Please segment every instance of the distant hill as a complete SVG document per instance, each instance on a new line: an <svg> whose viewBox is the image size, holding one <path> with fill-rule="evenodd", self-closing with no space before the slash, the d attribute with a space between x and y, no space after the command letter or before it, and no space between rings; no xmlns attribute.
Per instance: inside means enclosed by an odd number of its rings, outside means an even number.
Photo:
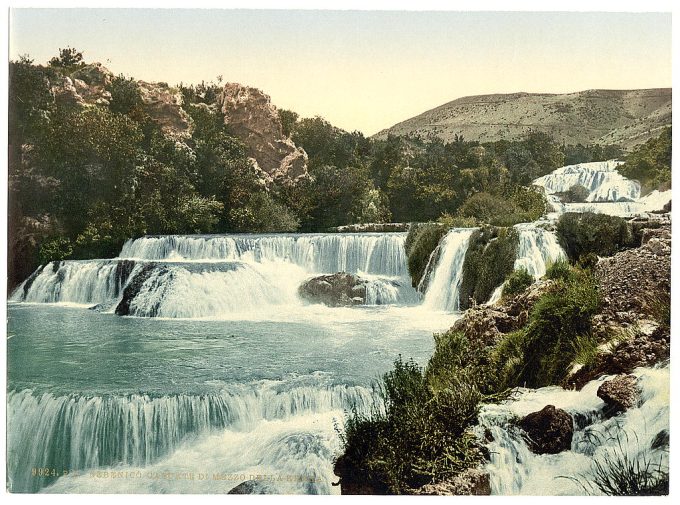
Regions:
<svg viewBox="0 0 680 505"><path fill-rule="evenodd" d="M375 138L384 138L389 134L427 138L434 136L450 142L456 134L461 135L467 140L486 142L504 139L511 140L520 138L530 131L542 131L567 144L619 144L627 150L657 135L663 127L672 125L672 90L668 88L634 90L590 90L566 94L519 93L483 95L460 98L401 122L376 134Z"/></svg>

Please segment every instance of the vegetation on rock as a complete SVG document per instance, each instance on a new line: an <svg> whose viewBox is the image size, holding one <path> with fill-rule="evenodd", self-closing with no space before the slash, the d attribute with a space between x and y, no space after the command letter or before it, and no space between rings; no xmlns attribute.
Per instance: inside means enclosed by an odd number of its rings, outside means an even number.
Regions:
<svg viewBox="0 0 680 505"><path fill-rule="evenodd" d="M514 265L519 238L517 232L511 228L503 228L488 226L474 232L470 239L463 266L463 274L459 292L461 309L466 309L473 304L484 303L489 299L495 289L505 281L506 277L512 273Z"/></svg>
<svg viewBox="0 0 680 505"><path fill-rule="evenodd" d="M559 241L570 259L575 262L587 255L592 253L598 256L610 256L625 248L633 246L633 238L630 226L624 218L587 212L585 213L564 213L558 220L556 230Z"/></svg>

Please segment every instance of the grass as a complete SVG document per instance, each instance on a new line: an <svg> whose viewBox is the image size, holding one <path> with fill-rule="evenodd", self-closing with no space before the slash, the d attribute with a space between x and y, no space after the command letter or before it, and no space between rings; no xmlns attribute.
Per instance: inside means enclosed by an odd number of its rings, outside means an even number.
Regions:
<svg viewBox="0 0 680 505"><path fill-rule="evenodd" d="M510 297L524 292L534 281L533 277L526 269L522 268L513 271L507 279L503 287L502 293L502 297Z"/></svg>
<svg viewBox="0 0 680 505"><path fill-rule="evenodd" d="M506 387L524 386L536 388L560 383L566 376L572 363L577 359L594 359L596 353L594 340L591 336L591 319L599 307L599 297L595 281L589 272L572 267L569 272L557 280L550 290L541 296L530 311L528 322L524 328L506 335L495 348L492 359L496 364L499 377L499 384Z"/></svg>
<svg viewBox="0 0 680 505"><path fill-rule="evenodd" d="M590 474L582 474L575 477L568 476L563 478L568 478L578 483L587 494L596 494L600 493L611 496L654 496L667 495L669 491L669 481L668 460L664 461L663 454L658 458L653 458L649 449L638 450L638 457L629 457L629 448L633 443L637 443L639 449L639 438L634 434L635 442L631 440L626 431L620 430L613 437L606 434L590 434L599 447L613 441L612 447L604 450L603 457L594 459L591 465Z"/></svg>

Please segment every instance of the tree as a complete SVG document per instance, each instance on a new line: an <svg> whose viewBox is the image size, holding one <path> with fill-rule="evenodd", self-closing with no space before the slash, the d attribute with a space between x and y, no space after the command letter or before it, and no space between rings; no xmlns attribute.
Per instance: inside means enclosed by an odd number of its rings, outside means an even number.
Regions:
<svg viewBox="0 0 680 505"><path fill-rule="evenodd" d="M59 67L68 68L83 65L83 53L76 50L75 48L68 47L64 49L60 48L59 51L59 56L51 58L48 64L53 67Z"/></svg>

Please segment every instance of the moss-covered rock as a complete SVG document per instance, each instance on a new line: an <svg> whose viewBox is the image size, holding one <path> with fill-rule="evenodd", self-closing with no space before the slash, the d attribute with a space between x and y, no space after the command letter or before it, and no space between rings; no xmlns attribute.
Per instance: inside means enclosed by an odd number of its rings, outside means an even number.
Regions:
<svg viewBox="0 0 680 505"><path fill-rule="evenodd" d="M408 260L408 267L412 282L413 287L417 287L425 274L427 265L431 256L448 230L447 226L437 223L419 223L411 225L404 245Z"/></svg>
<svg viewBox="0 0 680 505"><path fill-rule="evenodd" d="M489 299L495 289L504 282L506 278L513 270L519 238L517 232L511 228L501 228L488 226L474 232L470 239L463 266L463 275L459 293L461 309L466 309L475 303L484 303Z"/></svg>

